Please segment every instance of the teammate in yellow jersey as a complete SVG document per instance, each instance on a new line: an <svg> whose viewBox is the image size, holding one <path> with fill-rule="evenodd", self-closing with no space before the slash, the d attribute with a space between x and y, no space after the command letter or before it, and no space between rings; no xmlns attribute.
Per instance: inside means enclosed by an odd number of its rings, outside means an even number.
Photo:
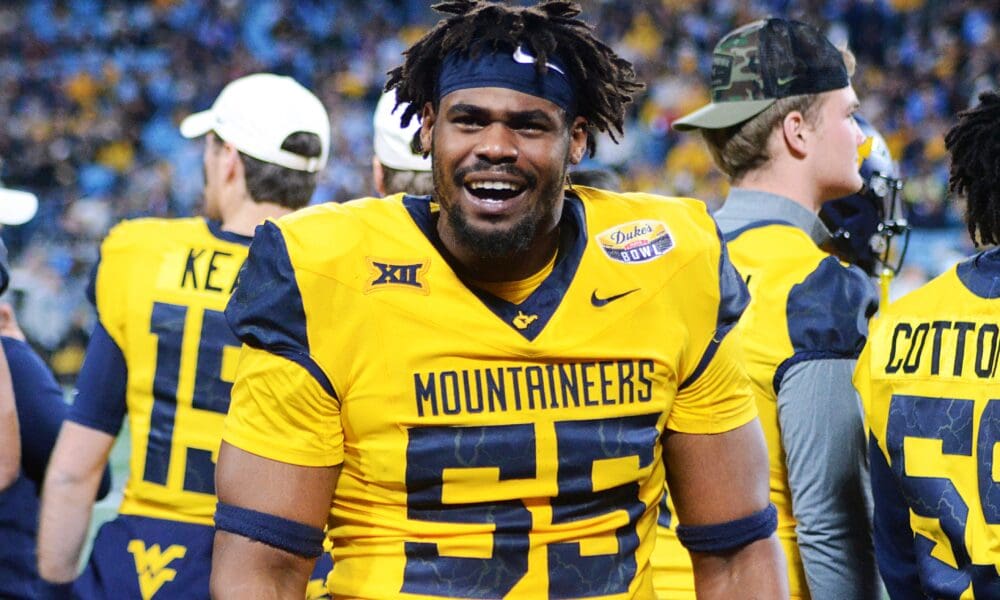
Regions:
<svg viewBox="0 0 1000 600"><path fill-rule="evenodd" d="M863 184L858 169L859 148L864 138L853 116L859 104L842 54L815 28L799 22L773 18L750 23L725 35L713 50L712 103L674 122L675 129L700 129L718 167L730 178L733 187L716 218L727 241L733 263L748 285L752 301L737 328L769 449L771 500L778 508L778 534L788 558L788 579L792 598L865 600L880 597L880 585L872 547L866 441L861 406L851 381L854 364L867 336L867 319L878 308L875 288L861 269L846 266L819 247L830 237L817 215L823 203L858 191ZM676 519L668 499L676 494L671 487L662 508L654 565L660 598L690 598L695 595L689 565L678 551Z"/></svg>
<svg viewBox="0 0 1000 600"><path fill-rule="evenodd" d="M68 589L77 574L77 564L88 526L97 482L115 438L127 415L131 437L130 471L118 517L100 528L86 569L73 585L73 594L85 598L207 598L215 503L214 469L239 346L223 315L256 226L267 218L280 216L308 204L328 155L330 126L326 109L313 94L290 78L256 73L227 84L209 110L191 115L181 125L181 133L188 138L204 136L204 218L132 220L117 225L104 240L90 295L99 316L77 385L79 393L59 436L45 480L39 539L39 572L44 579Z"/></svg>
<svg viewBox="0 0 1000 600"><path fill-rule="evenodd" d="M785 596L783 564L767 494L766 451L732 329L746 301L746 289L730 264L714 223L700 201L564 187L568 170L593 145L592 130L620 133L629 95L639 87L631 66L596 39L571 2L547 2L527 8L489 2L457 1L437 5L446 17L406 52L405 64L391 72L388 84L408 106L401 116L404 125L421 111L420 147L433 158L434 197L397 196L310 208L264 226L257 235L226 316L243 343L217 470L218 502L212 584L217 598L295 596L302 588L328 522L336 560L328 585L332 596L356 598L648 598L653 594L648 561L665 472L669 474L705 598Z"/></svg>
<svg viewBox="0 0 1000 600"><path fill-rule="evenodd" d="M873 326L871 336L859 360L854 381L863 399L870 431L871 476L875 505L875 551L891 598L990 599L1000 597L1000 486L995 465L1000 434L1000 384L997 379L1000 339L997 314L1000 307L1000 251L993 247L963 262L883 310ZM1000 243L1000 93L995 91L981 94L979 105L960 114L958 122L944 139L951 156L950 188L969 203L966 219L971 238L986 246Z"/></svg>

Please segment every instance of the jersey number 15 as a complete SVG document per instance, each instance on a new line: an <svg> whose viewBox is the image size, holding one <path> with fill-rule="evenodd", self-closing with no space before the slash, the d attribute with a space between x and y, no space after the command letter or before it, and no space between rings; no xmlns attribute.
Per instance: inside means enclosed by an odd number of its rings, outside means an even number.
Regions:
<svg viewBox="0 0 1000 600"><path fill-rule="evenodd" d="M176 415L178 407L178 384L181 374L181 359L183 336L189 307L157 302L153 307L150 329L158 337L156 368L153 384L153 401L143 480L162 485L167 484ZM221 379L223 352L226 346L239 347L240 342L231 331L222 311L204 310L197 351L196 368L191 406L196 409L225 414L228 409L232 383ZM214 464L211 451L197 448L187 448L184 469L183 490L214 495Z"/></svg>

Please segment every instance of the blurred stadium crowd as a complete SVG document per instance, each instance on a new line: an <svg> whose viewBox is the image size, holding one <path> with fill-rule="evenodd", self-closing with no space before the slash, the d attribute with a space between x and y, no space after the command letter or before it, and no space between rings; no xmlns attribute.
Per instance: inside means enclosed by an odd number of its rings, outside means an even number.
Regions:
<svg viewBox="0 0 1000 600"><path fill-rule="evenodd" d="M436 19L425 0L154 0L146 2L107 0L32 0L0 6L0 151L5 185L34 191L40 198L39 214L31 223L2 232L13 258L13 297L23 329L65 382L73 380L94 318L83 296L100 240L109 227L124 217L190 215L198 210L202 174L200 145L181 138L177 128L180 117L208 106L226 82L245 73L267 71L290 75L317 93L330 111L333 126L330 162L313 201L341 201L374 193L370 177L372 111L389 69L400 63L400 52ZM897 282L901 291L920 283L972 250L960 232L961 206L946 196L947 170L942 135L956 112L967 107L980 91L1000 84L1000 19L991 0L583 0L585 15L620 54L634 62L647 88L634 105L622 145L599 141L598 156L583 166L612 168L622 176L625 188L699 197L714 206L725 194L725 183L697 137L671 132L671 120L706 102L712 46L729 29L768 14L798 18L823 27L837 45L848 45L859 58L854 84L862 101L862 113L883 133L902 169L909 219L919 230L906 268Z"/></svg>

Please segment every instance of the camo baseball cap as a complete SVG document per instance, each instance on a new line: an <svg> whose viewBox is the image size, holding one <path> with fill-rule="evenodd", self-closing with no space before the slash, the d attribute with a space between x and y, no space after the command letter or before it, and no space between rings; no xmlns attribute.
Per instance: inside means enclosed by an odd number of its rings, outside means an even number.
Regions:
<svg viewBox="0 0 1000 600"><path fill-rule="evenodd" d="M820 93L846 87L851 83L840 51L818 30L806 23L778 18L769 18L750 23L731 32L718 42L714 50L711 80L711 103L675 121L672 127L683 132L697 128L718 129L732 126L752 118L773 104L777 99L799 95Z"/></svg>

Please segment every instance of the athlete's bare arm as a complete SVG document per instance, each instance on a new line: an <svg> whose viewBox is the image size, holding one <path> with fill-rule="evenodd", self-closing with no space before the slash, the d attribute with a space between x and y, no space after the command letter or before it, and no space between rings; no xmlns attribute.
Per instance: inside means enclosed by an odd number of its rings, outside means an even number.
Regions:
<svg viewBox="0 0 1000 600"><path fill-rule="evenodd" d="M766 508L769 503L769 481L767 449L759 421L755 420L729 432L711 435L670 432L666 435L664 448L669 488L680 523L689 526L720 524L747 517ZM757 541L731 552L717 553L691 552L698 599L775 599L788 597L785 559L776 536L772 534L769 538Z"/></svg>
<svg viewBox="0 0 1000 600"><path fill-rule="evenodd" d="M220 449L216 472L216 490L220 502L284 518L320 529L326 524L334 489L340 473L340 466L326 467L304 467L267 459L242 450L223 441ZM217 530L213 548L211 583L211 594L216 600L243 598L269 599L303 597L316 558L305 558L233 533Z"/></svg>
<svg viewBox="0 0 1000 600"><path fill-rule="evenodd" d="M71 581L76 578L81 551L89 528L92 510L110 452L116 438L107 433L66 420L62 426L46 471L41 504L38 545L38 570L41 577L50 582L61 583Z"/></svg>

